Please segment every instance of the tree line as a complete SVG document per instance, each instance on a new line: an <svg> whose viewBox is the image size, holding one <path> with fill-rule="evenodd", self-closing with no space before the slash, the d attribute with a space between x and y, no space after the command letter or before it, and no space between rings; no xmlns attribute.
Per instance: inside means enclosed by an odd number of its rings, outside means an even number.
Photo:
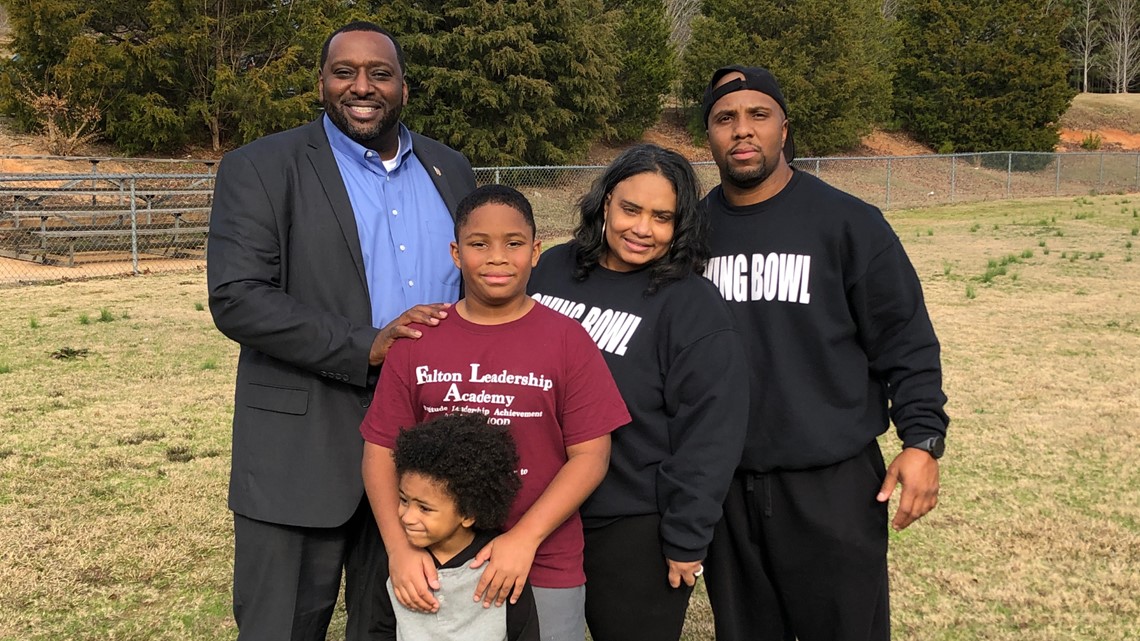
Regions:
<svg viewBox="0 0 1140 641"><path fill-rule="evenodd" d="M1070 0L1071 19L1064 41L1078 70L1080 91L1087 92L1095 85L1106 87L1110 93L1128 93L1140 79L1140 0Z"/></svg>
<svg viewBox="0 0 1140 641"><path fill-rule="evenodd" d="M1108 39L1110 7L1140 0L495 0L121 0L97 4L82 0L1 0L11 25L10 59L0 62L0 107L20 128L49 130L64 147L99 135L126 153L169 152L200 144L221 150L309 121L317 115L316 70L322 41L335 27L357 18L377 22L397 34L406 54L411 99L404 117L409 126L463 151L477 165L563 164L578 161L592 142L634 140L657 121L667 99L690 113L693 134L703 135L699 104L707 77L719 66L736 63L768 67L780 79L791 110L800 155L824 155L851 148L876 124L902 128L940 151L1051 150L1058 140L1057 123L1075 92L1069 79L1077 61L1075 41L1090 42L1086 72L1113 74L1121 91L1134 87L1140 70L1140 19L1132 14L1130 36ZM1096 21L1080 21L1081 8L1096 7Z"/></svg>

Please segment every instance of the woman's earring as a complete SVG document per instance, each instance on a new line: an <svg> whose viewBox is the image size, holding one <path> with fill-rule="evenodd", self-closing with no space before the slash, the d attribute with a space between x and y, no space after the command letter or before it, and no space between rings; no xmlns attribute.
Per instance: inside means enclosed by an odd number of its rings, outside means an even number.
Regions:
<svg viewBox="0 0 1140 641"><path fill-rule="evenodd" d="M605 236L606 222L608 215L608 210L611 199L613 194L607 194L604 200L603 207L603 213L601 230L601 234L604 239Z"/></svg>

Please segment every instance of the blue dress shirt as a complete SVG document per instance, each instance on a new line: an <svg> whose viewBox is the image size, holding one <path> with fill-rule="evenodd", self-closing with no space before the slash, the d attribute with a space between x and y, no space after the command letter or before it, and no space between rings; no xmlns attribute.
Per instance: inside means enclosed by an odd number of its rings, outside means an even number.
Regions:
<svg viewBox="0 0 1140 641"><path fill-rule="evenodd" d="M412 152L412 136L403 123L399 125L399 149L388 170L379 154L350 139L334 125L326 114L323 124L351 202L358 230L372 310L372 325L381 328L412 306L423 303L454 302L458 296L460 276L450 256L450 243L454 240L453 221L446 205L424 167Z"/></svg>

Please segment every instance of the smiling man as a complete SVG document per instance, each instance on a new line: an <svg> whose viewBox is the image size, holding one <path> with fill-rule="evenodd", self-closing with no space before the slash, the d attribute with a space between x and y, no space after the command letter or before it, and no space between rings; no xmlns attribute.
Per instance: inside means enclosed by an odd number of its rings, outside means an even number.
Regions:
<svg viewBox="0 0 1140 641"><path fill-rule="evenodd" d="M715 71L704 96L704 110L709 142L722 182L704 199L710 215L710 260L705 275L717 284L737 320L751 365L748 439L706 559L706 581L719 641L884 641L890 637L887 575L887 502L899 483L903 486L893 526L902 530L936 506L940 465L948 419L944 411L939 345L926 310L919 280L897 237L878 209L790 166L795 152L786 101L773 75L761 68L734 66ZM893 420L903 447L887 467L876 439Z"/></svg>
<svg viewBox="0 0 1140 641"><path fill-rule="evenodd" d="M420 335L406 326L412 322L433 324L447 313L437 303L457 300L459 276L449 253L456 204L476 186L470 163L458 152L408 130L399 120L408 97L403 54L395 38L377 25L357 21L335 31L322 46L318 90L325 114L310 124L261 139L226 155L217 174L208 250L208 280L211 311L218 329L241 345L234 405L232 463L229 500L235 523L234 610L241 640L324 640L344 572L348 640L366 639L377 587L382 590L387 560L364 493L360 467L364 445L358 429L372 398L381 365L393 340Z"/></svg>

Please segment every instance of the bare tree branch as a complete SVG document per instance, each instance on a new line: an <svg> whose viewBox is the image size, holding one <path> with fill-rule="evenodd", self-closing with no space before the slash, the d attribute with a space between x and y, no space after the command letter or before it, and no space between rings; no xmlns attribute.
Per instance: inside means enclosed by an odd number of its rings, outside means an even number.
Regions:
<svg viewBox="0 0 1140 641"><path fill-rule="evenodd" d="M1089 92L1089 78L1090 72L1096 64L1095 54L1103 39L1103 29L1097 15L1099 0L1076 0L1071 27L1071 40L1067 43L1067 47L1077 60L1082 72L1081 91L1085 93Z"/></svg>
<svg viewBox="0 0 1140 641"><path fill-rule="evenodd" d="M683 51L690 38L690 24L693 18L699 13L701 6L701 0L665 0L666 10L670 21L671 35L670 40L679 54Z"/></svg>
<svg viewBox="0 0 1140 641"><path fill-rule="evenodd" d="M1105 65L1110 87L1114 93L1128 93L1129 88L1140 75L1140 0L1108 0L1106 6L1105 44L1108 55Z"/></svg>

